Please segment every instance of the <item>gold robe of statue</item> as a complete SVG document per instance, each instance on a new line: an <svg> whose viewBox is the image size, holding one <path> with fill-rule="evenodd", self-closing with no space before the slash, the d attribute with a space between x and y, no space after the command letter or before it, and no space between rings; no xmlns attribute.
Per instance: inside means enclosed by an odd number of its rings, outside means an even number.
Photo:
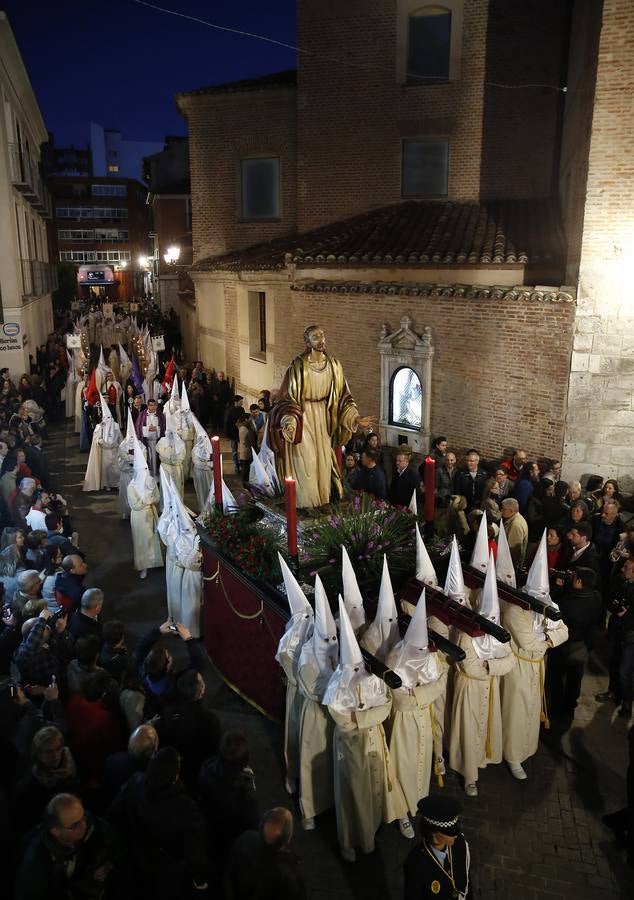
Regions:
<svg viewBox="0 0 634 900"><path fill-rule="evenodd" d="M276 455L276 465L280 477L291 476L296 480L297 504L298 508L313 508L329 503L332 490L339 498L344 494L336 460L335 447L347 443L356 429L358 409L346 383L341 362L325 352L323 362L315 363L308 360L308 352L292 360L281 385L279 399L271 411L269 432ZM295 429L292 442L284 439L282 429L290 427Z"/></svg>

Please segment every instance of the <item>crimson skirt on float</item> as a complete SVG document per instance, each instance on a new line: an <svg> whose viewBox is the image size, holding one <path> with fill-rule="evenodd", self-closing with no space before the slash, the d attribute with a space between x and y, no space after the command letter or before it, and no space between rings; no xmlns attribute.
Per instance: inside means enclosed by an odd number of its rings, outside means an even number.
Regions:
<svg viewBox="0 0 634 900"><path fill-rule="evenodd" d="M211 543L207 534L201 531L200 544L203 555L204 596L203 611L203 639L210 659L227 685L260 711L279 721L284 720L285 692L282 670L275 659L278 644L290 615L286 598L269 585L254 581L244 574Z"/></svg>

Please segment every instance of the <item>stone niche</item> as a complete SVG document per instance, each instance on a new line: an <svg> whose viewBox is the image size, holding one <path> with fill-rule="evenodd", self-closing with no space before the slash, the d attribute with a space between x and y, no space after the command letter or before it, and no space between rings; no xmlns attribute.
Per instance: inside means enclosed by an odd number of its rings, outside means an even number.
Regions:
<svg viewBox="0 0 634 900"><path fill-rule="evenodd" d="M415 453L423 454L428 451L430 439L431 391L431 374L434 351L431 328L425 327L421 336L411 329L412 321L409 316L403 316L397 330L391 331L387 324L383 325L378 346L381 362L381 388L380 421L381 440L384 446L394 448L406 442Z"/></svg>

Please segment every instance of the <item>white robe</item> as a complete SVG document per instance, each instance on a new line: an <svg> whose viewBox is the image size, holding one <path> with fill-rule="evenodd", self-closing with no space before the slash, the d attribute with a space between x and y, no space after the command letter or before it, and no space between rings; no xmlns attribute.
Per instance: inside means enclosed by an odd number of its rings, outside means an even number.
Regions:
<svg viewBox="0 0 634 900"><path fill-rule="evenodd" d="M133 480L128 486L127 491L128 501L131 512L130 517L134 556L134 567L138 571L150 568L163 567L163 562L159 538L156 528L158 518L157 509L160 498L158 486L154 485L154 489L140 495Z"/></svg>
<svg viewBox="0 0 634 900"><path fill-rule="evenodd" d="M195 429L191 416L192 414L187 410L178 409L174 414L170 415L173 430L181 437L185 444L185 456L183 464L184 477L185 481L191 477L192 459L192 450L195 437L196 436ZM168 414L166 409L166 431L167 429Z"/></svg>
<svg viewBox="0 0 634 900"><path fill-rule="evenodd" d="M568 630L563 622L556 628L548 632L548 640L544 639L543 631L534 629L534 613L509 603L501 602L502 624L512 635L511 646L517 663L502 680L501 690L503 744L503 755L506 762L519 764L535 754L538 747L545 679L546 652L550 647L559 645L568 639Z"/></svg>
<svg viewBox="0 0 634 900"><path fill-rule="evenodd" d="M338 839L341 847L352 848L359 847L365 854L374 851L375 834L381 823L403 818L408 814L404 796L393 770L382 723L389 717L391 709L391 698L383 705L355 711L356 723L349 715L340 713L329 706L329 711L336 724L333 741L335 799Z"/></svg>
<svg viewBox="0 0 634 900"><path fill-rule="evenodd" d="M303 697L297 686L297 665L302 645L312 634L313 622L312 617L308 618L303 614L296 614L290 620L280 642L276 658L283 670L287 680L285 709L284 754L286 766L286 779L293 784L299 777L299 733L303 701Z"/></svg>
<svg viewBox="0 0 634 900"><path fill-rule="evenodd" d="M197 499L199 512L203 510L208 495L211 488L213 476L213 470L211 461L206 457L197 452L197 443L192 446L192 471L194 487Z"/></svg>
<svg viewBox="0 0 634 900"><path fill-rule="evenodd" d="M118 488L119 484L120 472L118 462L118 450L122 437L119 427L114 422L110 441L106 443L103 436L103 423L99 423L94 429L83 487L82 491L97 491L103 488Z"/></svg>
<svg viewBox="0 0 634 900"><path fill-rule="evenodd" d="M175 543L174 552L169 552L166 561L166 580L168 584L168 612L174 619L187 627L194 638L200 637L201 630L200 625L202 594L202 574L201 569L202 555L198 549L180 548L178 537Z"/></svg>
<svg viewBox="0 0 634 900"><path fill-rule="evenodd" d="M512 651L502 658L488 660L489 671L485 670L484 662L476 654L472 638L462 631L451 639L466 652L464 661L456 663L453 691L453 700L449 741L450 767L463 776L465 784L477 783L479 769L490 763L496 764L502 762L502 722L499 685L500 677L506 675L516 663Z"/></svg>
<svg viewBox="0 0 634 900"><path fill-rule="evenodd" d="M122 519L126 519L130 517L130 509L127 496L127 488L134 475L133 463L133 454L128 453L128 448L124 443L118 448L118 463L120 476L119 485L119 511ZM141 444L144 454L146 454L146 448Z"/></svg>
<svg viewBox="0 0 634 900"><path fill-rule="evenodd" d="M65 391L65 415L66 419L75 417L75 406L77 398L76 385L77 387L77 377L73 365L71 365L68 372Z"/></svg>
<svg viewBox="0 0 634 900"><path fill-rule="evenodd" d="M175 487L182 500L184 493L184 471L185 449L182 441L176 440L171 440L167 434L157 442L156 447L157 452L160 459L161 466L164 470L166 474L170 476Z"/></svg>
<svg viewBox="0 0 634 900"><path fill-rule="evenodd" d="M299 802L303 818L312 818L330 808L334 803L334 781L332 747L334 724L327 707L321 703L325 686L321 673L314 665L306 664L299 667L297 673L298 695L304 697L299 722Z"/></svg>
<svg viewBox="0 0 634 900"><path fill-rule="evenodd" d="M389 748L395 774L403 791L408 809L412 816L416 817L418 801L428 795L434 754L434 723L433 702L442 692L444 688L442 675L438 680L431 683L417 686L412 689L401 688L392 692L393 708L390 732Z"/></svg>

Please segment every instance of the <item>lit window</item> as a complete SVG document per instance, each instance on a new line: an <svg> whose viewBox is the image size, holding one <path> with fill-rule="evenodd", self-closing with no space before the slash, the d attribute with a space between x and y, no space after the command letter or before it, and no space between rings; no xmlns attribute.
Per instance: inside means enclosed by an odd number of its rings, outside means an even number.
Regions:
<svg viewBox="0 0 634 900"><path fill-rule="evenodd" d="M246 220L279 218L280 212L280 203L279 199L280 183L279 173L280 163L279 158L252 158L241 160L241 217Z"/></svg>
<svg viewBox="0 0 634 900"><path fill-rule="evenodd" d="M390 424L415 430L420 430L422 418L422 385L417 373L410 367L401 367L393 374L390 390Z"/></svg>
<svg viewBox="0 0 634 900"><path fill-rule="evenodd" d="M402 156L402 197L443 196L448 193L448 160L449 142L447 138L434 139L409 139L403 141Z"/></svg>
<svg viewBox="0 0 634 900"><path fill-rule="evenodd" d="M422 84L437 81L445 81L449 79L451 34L451 11L442 6L426 6L412 12L409 16L408 27L407 84Z"/></svg>
<svg viewBox="0 0 634 900"><path fill-rule="evenodd" d="M259 291L248 291L249 348L249 357L266 363L266 296L265 292Z"/></svg>
<svg viewBox="0 0 634 900"><path fill-rule="evenodd" d="M113 173L118 173L119 171L119 166L114 164L109 164L108 167L108 172Z"/></svg>

